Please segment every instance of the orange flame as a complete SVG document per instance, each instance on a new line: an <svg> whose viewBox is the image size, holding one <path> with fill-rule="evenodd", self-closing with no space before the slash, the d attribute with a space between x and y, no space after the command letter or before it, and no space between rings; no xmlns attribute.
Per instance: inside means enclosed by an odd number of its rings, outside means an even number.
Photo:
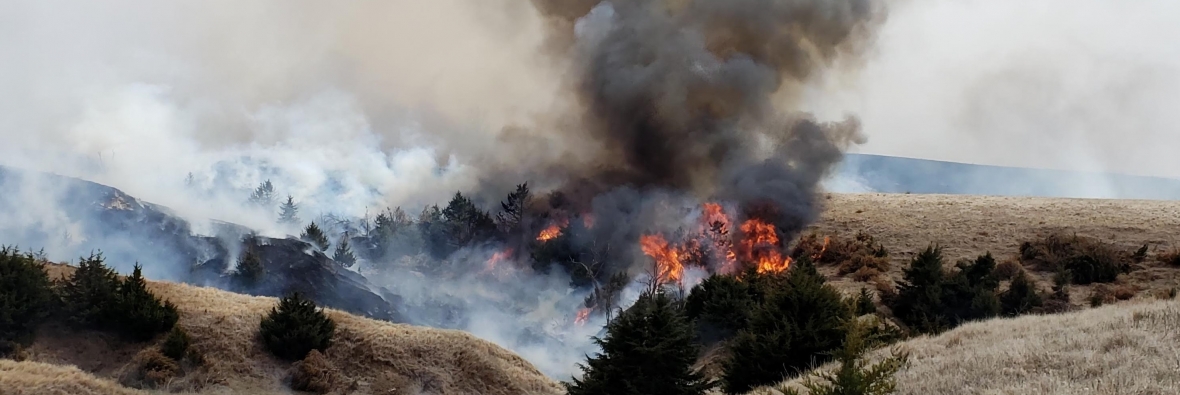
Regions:
<svg viewBox="0 0 1180 395"><path fill-rule="evenodd" d="M644 235L640 237L640 244L643 252L654 259L656 264L656 275L657 281L661 283L668 282L679 282L682 277L684 268L681 259L682 252L678 248L669 245L668 241L661 235L658 234L654 235Z"/></svg>
<svg viewBox="0 0 1180 395"><path fill-rule="evenodd" d="M595 223L595 218L593 214L591 213L587 213L582 215L582 218L584 226L589 229L589 228L593 228Z"/></svg>
<svg viewBox="0 0 1180 395"><path fill-rule="evenodd" d="M587 308L581 308L577 313L575 320L575 324L582 326L586 324L588 320L591 309Z"/></svg>
<svg viewBox="0 0 1180 395"><path fill-rule="evenodd" d="M741 225L741 230L744 236L740 242L740 246L746 260L756 264L757 272L762 274L769 273L779 273L785 271L793 261L790 257L783 257L779 249L779 239L775 226L757 219L750 219Z"/></svg>
<svg viewBox="0 0 1180 395"><path fill-rule="evenodd" d="M554 224L541 231L537 237L537 241L546 242L556 238L562 234L561 226Z"/></svg>
<svg viewBox="0 0 1180 395"><path fill-rule="evenodd" d="M702 221L703 225L702 232L706 238L712 239L716 254L714 258L718 258L722 260L720 269L718 270L720 273L731 274L737 272L737 256L732 247L732 240L728 237L731 227L731 220L725 214L721 205L717 203L705 203L702 207Z"/></svg>
<svg viewBox="0 0 1180 395"><path fill-rule="evenodd" d="M812 261L818 261L824 254L828 248L830 241L830 236L825 236L824 242L820 251L812 256Z"/></svg>
<svg viewBox="0 0 1180 395"><path fill-rule="evenodd" d="M485 272L494 270L496 268L497 264L506 260L513 254L514 250L511 248L507 248L506 250L497 252L492 255L492 257L487 260L486 265Z"/></svg>

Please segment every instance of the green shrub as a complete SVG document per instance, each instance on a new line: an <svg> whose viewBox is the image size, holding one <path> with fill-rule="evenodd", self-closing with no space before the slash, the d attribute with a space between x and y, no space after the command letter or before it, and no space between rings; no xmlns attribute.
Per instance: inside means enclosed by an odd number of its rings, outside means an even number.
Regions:
<svg viewBox="0 0 1180 395"><path fill-rule="evenodd" d="M0 348L15 350L16 346L28 342L31 338L36 328L47 318L54 296L50 281L43 264L39 263L32 254L22 254L16 248L0 247L0 344ZM8 353L4 350L0 350L0 357Z"/></svg>
<svg viewBox="0 0 1180 395"><path fill-rule="evenodd" d="M113 324L124 337L134 340L143 341L150 339L173 328L179 317L176 306L169 302L163 302L146 288L146 282L142 276L142 269L140 265L136 264L132 275L125 278L119 288L118 303L114 306L116 310L112 316L114 320Z"/></svg>
<svg viewBox="0 0 1180 395"><path fill-rule="evenodd" d="M101 254L93 254L88 258L84 258L72 276L59 287L67 322L76 326L94 329L115 331L125 338L135 341L145 341L171 329L179 317L176 307L168 301L163 303L146 288L146 281L142 275L142 267L136 263L133 274L120 281L116 273L105 265Z"/></svg>
<svg viewBox="0 0 1180 395"><path fill-rule="evenodd" d="M848 334L841 349L834 354L841 365L833 372L818 372L804 380L803 385L811 395L882 395L893 394L896 390L896 380L894 375L908 363L909 354L897 348L891 350L891 355L875 364L869 365L864 354L872 348L873 344L869 339L869 327L854 320L849 325ZM781 390L785 394L798 394L794 389L786 388Z"/></svg>
<svg viewBox="0 0 1180 395"><path fill-rule="evenodd" d="M116 308L119 304L119 280L116 272L105 265L103 255L99 253L80 259L79 266L68 280L59 287L63 309L66 315L66 321L74 326L98 329L110 329L117 320L115 316Z"/></svg>
<svg viewBox="0 0 1180 395"><path fill-rule="evenodd" d="M1043 297L1037 292L1035 283L1028 277L1027 273L1021 271L1012 281L1008 289L1000 295L1001 309L1002 313L1006 316L1014 316L1028 313L1043 305Z"/></svg>
<svg viewBox="0 0 1180 395"><path fill-rule="evenodd" d="M860 292L855 296L853 304L854 311L857 316L861 316L869 314L873 314L877 312L877 308L873 301L873 297L866 288L861 288Z"/></svg>
<svg viewBox="0 0 1180 395"><path fill-rule="evenodd" d="M191 339L185 330L178 326L174 326L161 346L162 353L172 359L179 361L187 354L191 343Z"/></svg>
<svg viewBox="0 0 1180 395"><path fill-rule="evenodd" d="M764 304L754 311L747 329L738 334L730 347L731 357L723 363L723 390L731 394L744 393L756 387L776 383L788 375L794 374L831 359L829 352L839 347L845 336L845 325L852 317L839 292L827 284L808 259L804 258L792 265L781 286L771 287Z"/></svg>
<svg viewBox="0 0 1180 395"><path fill-rule="evenodd" d="M264 345L277 357L292 361L302 360L312 350L325 350L330 346L335 330L335 323L310 300L303 298L298 292L292 295L282 298L277 306L273 308L267 316L263 317L260 323L260 332Z"/></svg>
<svg viewBox="0 0 1180 395"><path fill-rule="evenodd" d="M1143 255L1147 251L1142 248L1134 253L1122 250L1112 244L1097 239L1075 235L1071 236L1052 234L1042 239L1023 243L1021 247L1021 258L1025 263L1039 266L1043 270L1052 271L1067 270L1072 274L1072 283L1081 285L1113 282L1119 274L1130 272L1132 262L1137 260L1141 250Z"/></svg>
<svg viewBox="0 0 1180 395"><path fill-rule="evenodd" d="M659 292L654 294L646 293L633 305L608 324L605 337L593 339L602 349L601 353L587 359L587 364L579 365L584 375L565 384L569 395L597 395L601 394L624 395L702 395L713 386L699 373L693 371L692 366L696 361L698 347L693 341L694 329L681 308L664 293Z"/></svg>
<svg viewBox="0 0 1180 395"><path fill-rule="evenodd" d="M996 275L996 263L990 253L980 256L975 261L962 261L956 264L958 271L948 275L943 269L941 249L935 245L916 255L905 272L896 297L890 300L890 306L897 318L914 330L923 333L934 333L949 329L968 321L988 318L999 314L1000 306L996 293L999 281Z"/></svg>
<svg viewBox="0 0 1180 395"><path fill-rule="evenodd" d="M753 309L756 303L750 292L748 284L732 276L726 275L713 275L694 288L686 299L686 314L689 319L695 320L697 328L703 332L702 337L711 340L729 338L746 327Z"/></svg>
<svg viewBox="0 0 1180 395"><path fill-rule="evenodd" d="M996 263L993 257L989 253L978 257L974 262L961 262L957 264L959 271L950 277L943 290L943 297L945 321L952 327L957 326L965 322L993 317L1000 313L1000 305L997 295L999 281L995 274Z"/></svg>
<svg viewBox="0 0 1180 395"><path fill-rule="evenodd" d="M896 297L891 300L891 308L894 314L899 320L915 330L928 333L949 329L950 324L944 314L943 289L946 280L942 265L941 247L930 246L915 257L904 271L903 280L899 283Z"/></svg>

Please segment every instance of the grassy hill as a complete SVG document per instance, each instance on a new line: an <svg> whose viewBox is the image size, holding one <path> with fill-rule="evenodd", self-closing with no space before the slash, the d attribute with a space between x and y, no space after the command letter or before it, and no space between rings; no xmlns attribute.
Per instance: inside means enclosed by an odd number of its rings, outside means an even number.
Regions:
<svg viewBox="0 0 1180 395"><path fill-rule="evenodd" d="M328 314L339 325L333 344L324 354L340 378L335 393L402 394L436 393L441 394L560 394L559 385L543 375L524 359L504 349L463 332L389 323L356 316L336 310L328 310ZM263 347L257 337L258 321L278 300L273 298L247 296L214 289L164 282L151 282L148 287L156 294L177 304L181 315L178 325L191 335L194 349L202 356L203 364L190 368L158 389L165 392L285 394L292 393L286 383L291 365L274 358ZM56 392L65 394L122 393L112 383L125 382L134 376L144 355L157 346L151 343L127 343L105 334L70 330L50 325L40 331L34 344L25 353L26 362L0 364L0 383L14 383L0 388L21 388L30 393ZM74 268L52 264L50 274L55 278L70 272ZM72 368L48 366L44 364L73 365L90 375Z"/></svg>
<svg viewBox="0 0 1180 395"><path fill-rule="evenodd" d="M932 243L941 245L948 265L962 258L973 258L989 251L1000 261L1013 259L1018 255L1021 243L1054 234L1064 234L1095 238L1126 250L1135 250L1146 244L1150 255L1155 256L1180 250L1180 201L1120 200L952 195L881 194L829 194L825 202L826 209L821 219L809 230L821 235L851 235L859 231L871 234L889 250L892 267L886 276L894 281L901 279L901 271L915 254ZM1180 270L1149 259L1130 273L1121 276L1117 284L1134 287L1137 293L1146 295L1167 290L1180 284ZM1073 285L1071 289L1075 304L1083 304L1092 286ZM1049 288L1051 273L1033 271L1033 275ZM834 279L838 286L861 287L843 276Z"/></svg>
<svg viewBox="0 0 1180 395"><path fill-rule="evenodd" d="M922 336L900 343L898 347L911 352L910 366L898 373L898 395L965 394L1180 394L1180 331L1180 300L1150 301L1146 300L1057 315L1027 316L970 323L937 336ZM782 394L775 387L752 391L750 395ZM795 379L776 386L799 388L800 380Z"/></svg>

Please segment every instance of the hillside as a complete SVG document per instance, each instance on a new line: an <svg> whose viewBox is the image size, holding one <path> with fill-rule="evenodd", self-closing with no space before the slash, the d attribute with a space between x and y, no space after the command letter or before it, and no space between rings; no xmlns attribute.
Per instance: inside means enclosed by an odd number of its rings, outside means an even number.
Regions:
<svg viewBox="0 0 1180 395"><path fill-rule="evenodd" d="M810 230L819 234L851 235L860 230L872 235L890 251L892 270L887 274L894 280L901 279L901 270L915 253L933 243L941 244L948 265L961 258L971 258L990 251L1000 261L1017 256L1021 243L1058 232L1093 237L1132 251L1147 243L1152 255L1180 249L1180 201L1114 200L952 195L881 194L829 194L825 203L827 208L820 220ZM1142 267L1123 277L1120 282L1134 284L1143 293L1171 288L1180 283L1180 270L1160 265L1150 259ZM1088 287L1072 286L1081 291L1073 292L1076 304L1081 304ZM852 286L846 279L838 279L837 284ZM1042 273L1041 279L1048 285L1048 276Z"/></svg>
<svg viewBox="0 0 1180 395"><path fill-rule="evenodd" d="M1180 300L1148 301L1103 307L1059 315L1029 316L970 323L937 336L922 336L900 343L899 347L912 353L910 365L898 374L898 395L926 394L1174 394L1180 392L1180 344L1176 327L1180 327ZM768 388L754 391L751 395L776 394L780 392ZM798 388L798 379L783 384Z"/></svg>
<svg viewBox="0 0 1180 395"><path fill-rule="evenodd" d="M525 360L500 347L462 332L396 324L359 317L340 311L328 310L338 327L332 346L324 354L342 376L337 392L385 394L551 394L560 392L558 387ZM179 325L193 337L193 346L203 357L205 365L173 379L162 389L172 392L229 393L291 393L285 383L290 364L274 359L256 339L259 318L277 302L275 298L246 296L216 289L164 282L153 282L148 286L154 293L177 304L181 314ZM127 344L105 334L81 333L50 327L42 330L27 355L30 361L75 366L98 377L119 381L134 371L136 354L151 344ZM93 377L67 368L54 368L28 362L16 364L9 362L0 367L0 383L12 382L38 394L43 387L23 387L28 384L50 379L67 394L86 394L86 388L96 388L103 394L104 385ZM55 264L50 270L52 278L67 273L73 269Z"/></svg>

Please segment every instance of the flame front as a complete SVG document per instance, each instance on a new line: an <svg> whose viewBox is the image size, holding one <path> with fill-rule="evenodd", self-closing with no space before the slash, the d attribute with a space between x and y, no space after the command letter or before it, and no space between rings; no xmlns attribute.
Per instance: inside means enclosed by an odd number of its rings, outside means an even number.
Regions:
<svg viewBox="0 0 1180 395"><path fill-rule="evenodd" d="M588 320L591 309L589 308L581 308L577 313L575 320L575 324L582 326L586 324Z"/></svg>
<svg viewBox="0 0 1180 395"><path fill-rule="evenodd" d="M498 263L502 262L506 260L512 255L514 251L512 248L508 248L508 249L494 253L491 258L488 259L486 263L486 267L485 271L491 271L495 269Z"/></svg>
<svg viewBox="0 0 1180 395"><path fill-rule="evenodd" d="M537 241L545 242L556 238L562 234L561 226L554 224L541 231L537 237Z"/></svg>
<svg viewBox="0 0 1180 395"><path fill-rule="evenodd" d="M640 237L640 245L643 252L654 259L656 264L656 276L658 281L662 283L671 282L675 282L679 283L682 277L684 268L681 258L683 252L674 246L671 246L662 235L656 234L654 235L644 235Z"/></svg>
<svg viewBox="0 0 1180 395"><path fill-rule="evenodd" d="M740 225L743 236L739 245L745 260L755 265L759 274L771 273L779 273L787 270L792 262L791 257L784 257L779 248L779 238L775 226L757 219L751 219Z"/></svg>

